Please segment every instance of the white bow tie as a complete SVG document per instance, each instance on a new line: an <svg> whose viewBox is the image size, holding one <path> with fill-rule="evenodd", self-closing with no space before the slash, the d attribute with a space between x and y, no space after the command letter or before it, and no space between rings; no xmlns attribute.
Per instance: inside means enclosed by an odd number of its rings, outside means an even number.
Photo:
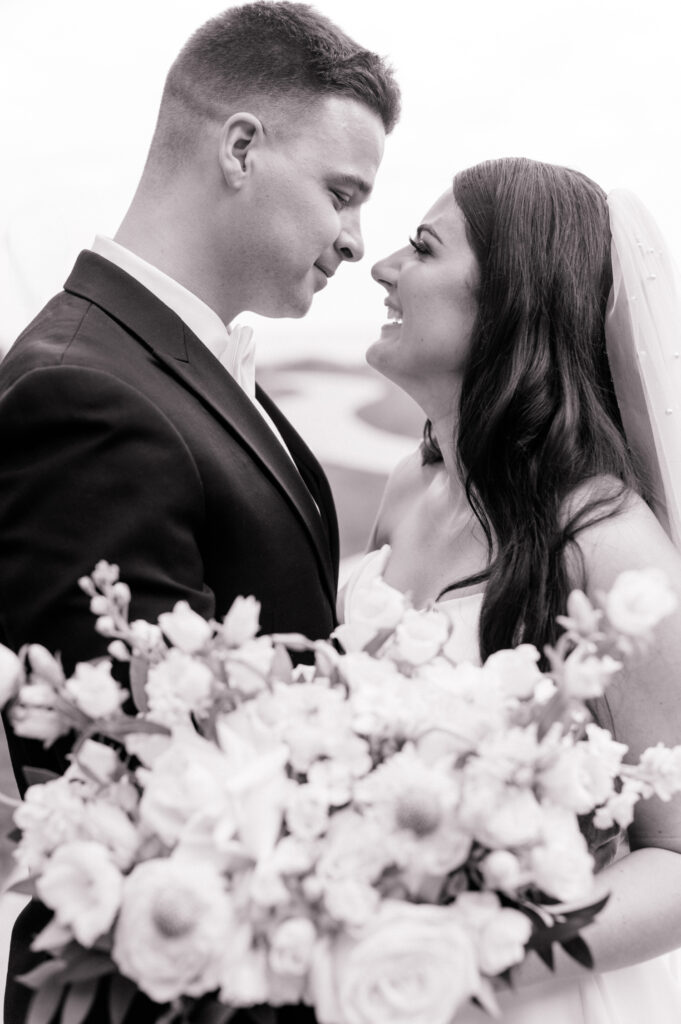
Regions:
<svg viewBox="0 0 681 1024"><path fill-rule="evenodd" d="M231 329L227 343L218 358L221 363L236 381L252 399L255 395L255 344L253 338L253 328L246 326L234 325Z"/></svg>

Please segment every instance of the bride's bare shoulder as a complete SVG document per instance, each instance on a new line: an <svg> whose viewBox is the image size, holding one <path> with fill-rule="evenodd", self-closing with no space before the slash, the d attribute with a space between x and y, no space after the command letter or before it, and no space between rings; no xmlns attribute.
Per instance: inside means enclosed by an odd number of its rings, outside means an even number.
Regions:
<svg viewBox="0 0 681 1024"><path fill-rule="evenodd" d="M618 574L626 570L657 567L663 569L681 586L681 557L648 504L636 493L612 478L603 476L586 482L574 491L566 504L566 512L584 518L587 525L578 530L576 540L581 556L589 590L609 588Z"/></svg>
<svg viewBox="0 0 681 1024"><path fill-rule="evenodd" d="M394 527L404 516L407 510L423 495L432 476L436 470L435 466L423 464L420 449L416 449L397 463L387 480L372 534L372 546L379 546L385 543L390 543Z"/></svg>

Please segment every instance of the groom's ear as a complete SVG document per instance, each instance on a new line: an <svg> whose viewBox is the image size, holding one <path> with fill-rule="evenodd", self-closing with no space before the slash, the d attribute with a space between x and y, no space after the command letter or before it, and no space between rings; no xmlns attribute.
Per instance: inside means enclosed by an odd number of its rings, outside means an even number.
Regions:
<svg viewBox="0 0 681 1024"><path fill-rule="evenodd" d="M233 115L226 121L221 130L219 144L219 161L223 176L229 187L239 189L247 177L250 169L250 161L253 150L262 142L264 135L262 123L255 115L245 112L240 112Z"/></svg>

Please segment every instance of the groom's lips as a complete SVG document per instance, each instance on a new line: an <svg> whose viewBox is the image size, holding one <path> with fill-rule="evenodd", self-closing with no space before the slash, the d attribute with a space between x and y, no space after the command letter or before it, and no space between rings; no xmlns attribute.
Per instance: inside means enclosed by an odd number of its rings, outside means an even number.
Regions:
<svg viewBox="0 0 681 1024"><path fill-rule="evenodd" d="M323 275L321 288L325 287L329 278L333 276L334 271L329 270L324 267L318 263L315 263L314 266Z"/></svg>

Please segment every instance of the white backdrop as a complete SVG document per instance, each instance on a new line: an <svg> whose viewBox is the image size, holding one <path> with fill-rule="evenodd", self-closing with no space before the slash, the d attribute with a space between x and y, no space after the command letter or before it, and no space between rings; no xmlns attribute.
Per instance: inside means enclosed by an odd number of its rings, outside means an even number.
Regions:
<svg viewBox="0 0 681 1024"><path fill-rule="evenodd" d="M372 261L401 244L457 169L492 156L521 155L568 164L587 172L607 188L623 185L638 190L660 221L681 263L681 210L677 200L681 163L681 82L675 0L412 0L318 0L316 5L362 43L391 58L404 92L403 118L388 143L375 194L364 215L367 256L362 264L344 268L304 321L258 321L259 360L276 362L307 353L357 363L383 318L382 294L367 275ZM95 231L114 233L141 171L167 67L191 30L226 4L211 0L0 0L0 351L7 347L22 325L62 283L79 248L89 244Z"/></svg>

